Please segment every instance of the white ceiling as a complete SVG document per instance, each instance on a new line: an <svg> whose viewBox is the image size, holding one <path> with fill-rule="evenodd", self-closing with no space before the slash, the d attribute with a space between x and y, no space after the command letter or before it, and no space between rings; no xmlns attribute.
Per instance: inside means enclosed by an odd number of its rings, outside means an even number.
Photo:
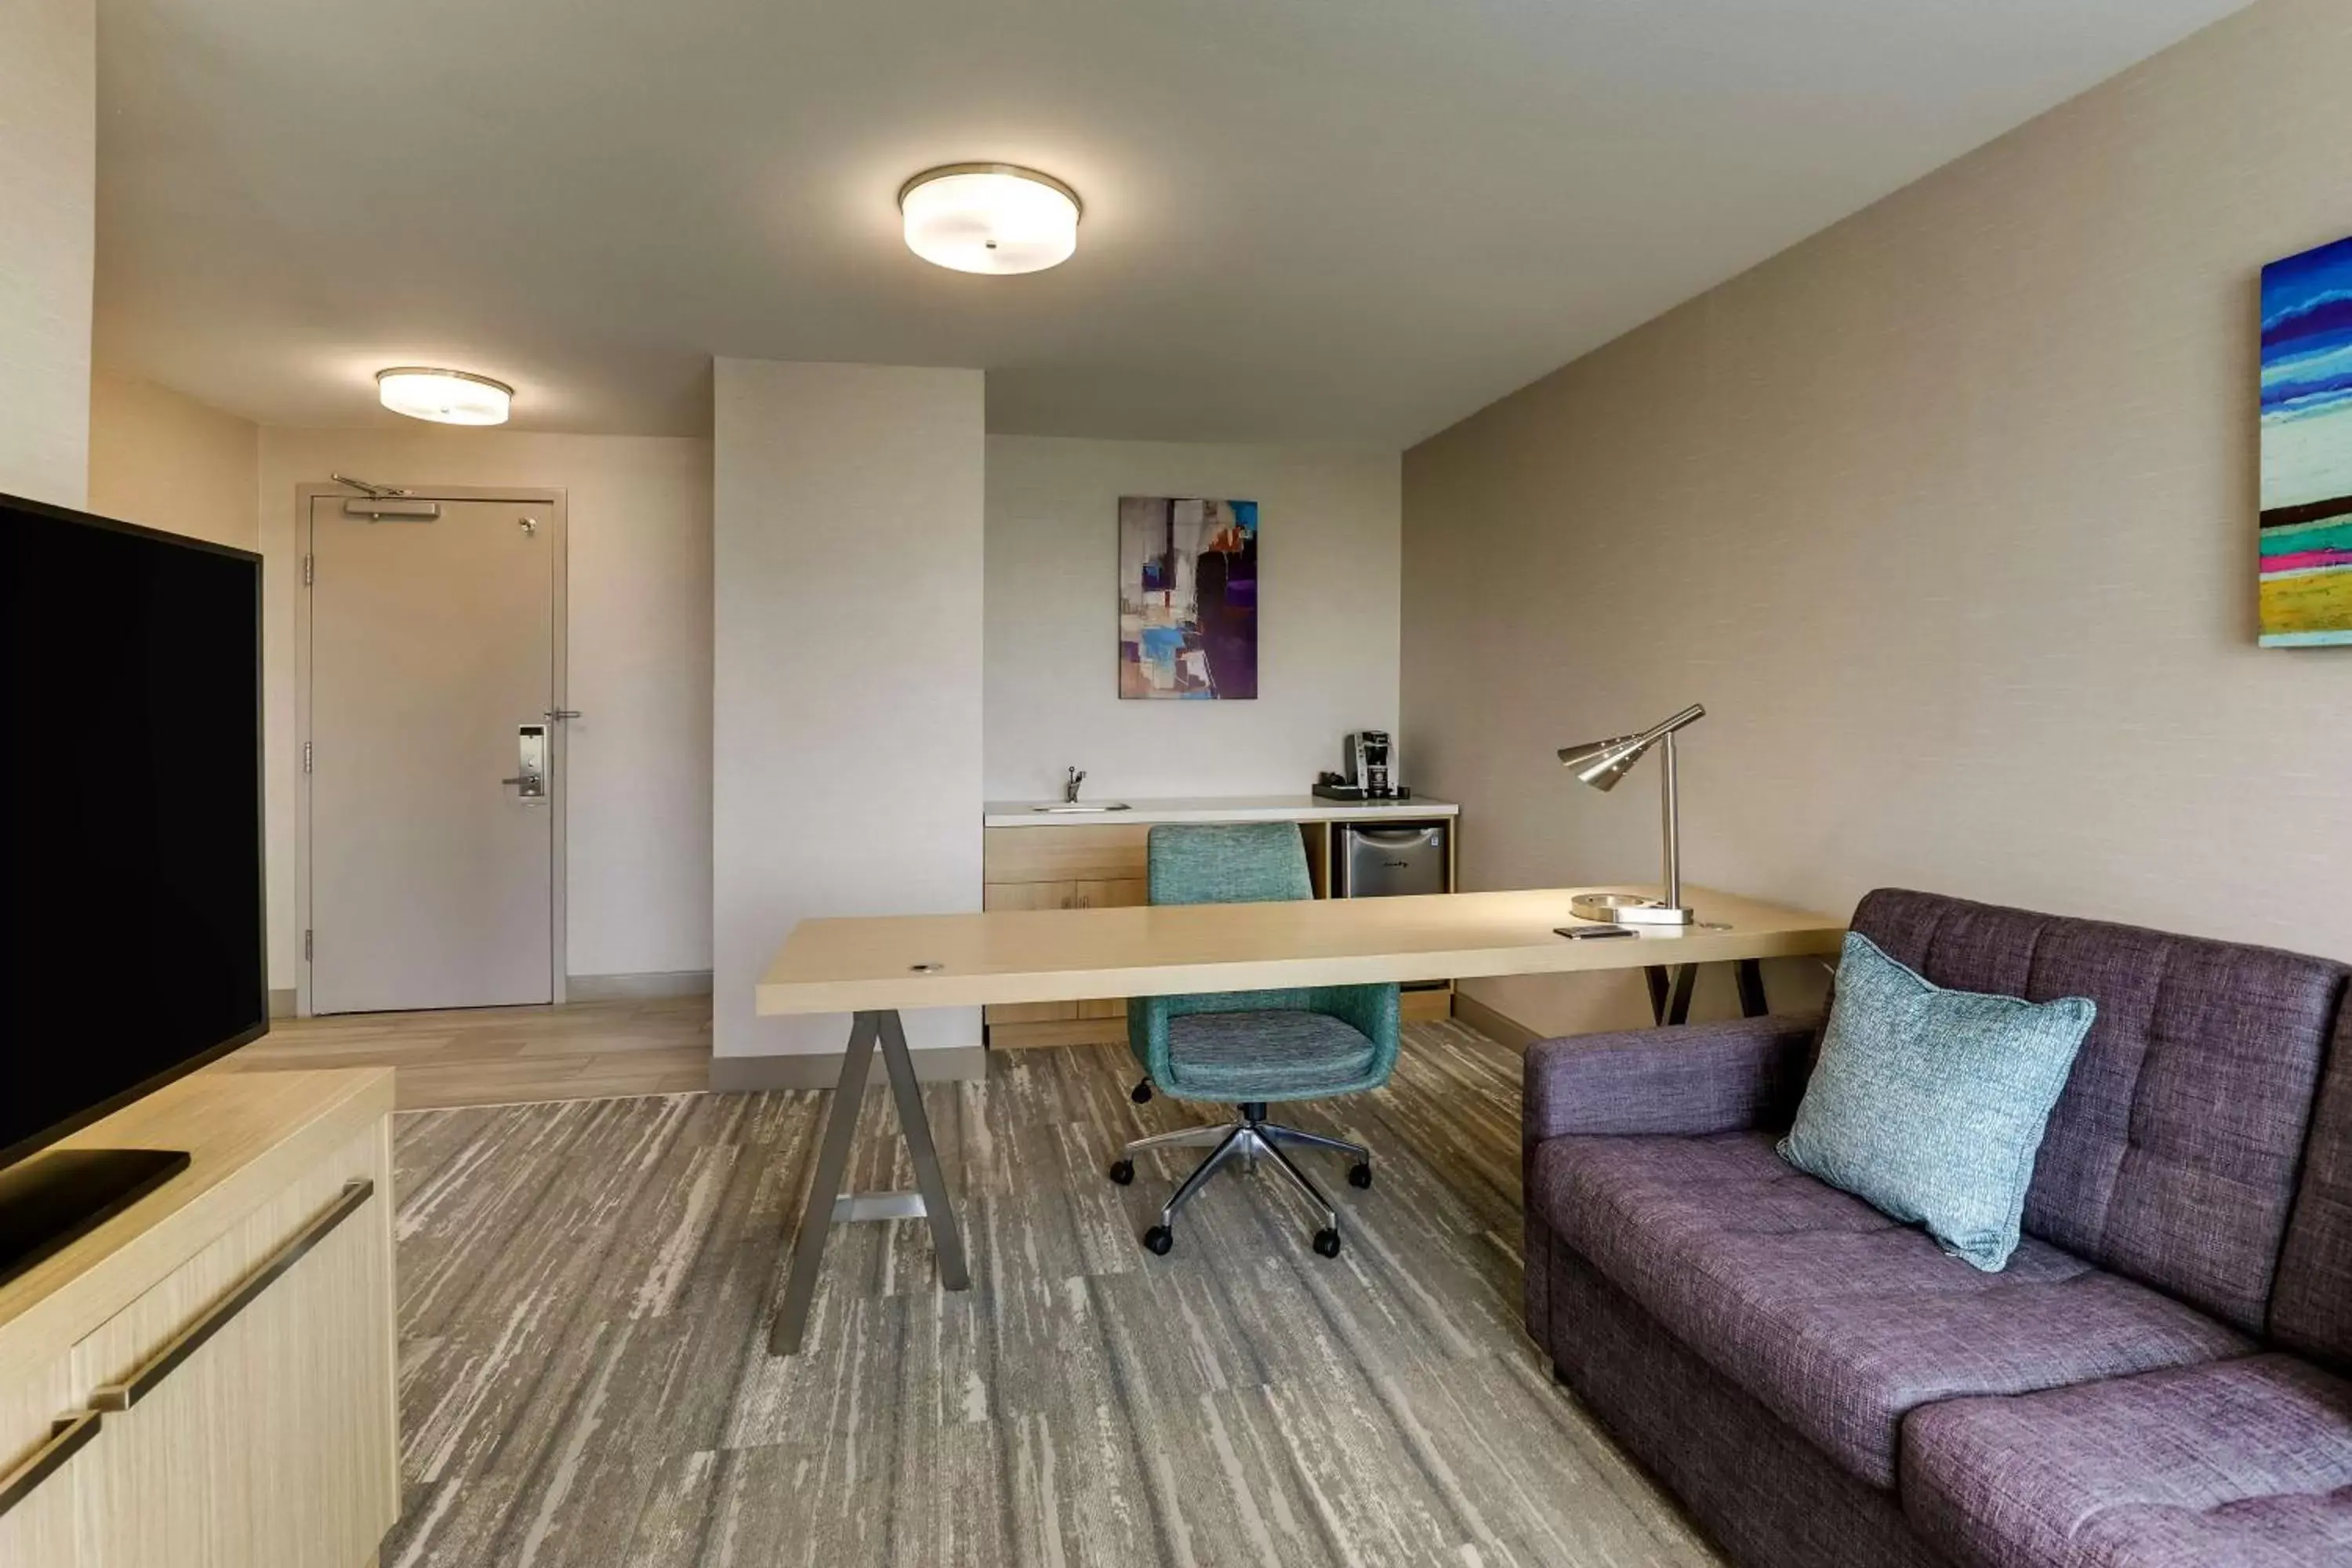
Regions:
<svg viewBox="0 0 2352 1568"><path fill-rule="evenodd" d="M992 429L1182 439L1414 441L2239 6L2242 0L101 0L100 360L269 423L373 423L373 370L391 363L447 363L515 383L517 428L652 434L705 430L710 355L986 367ZM1074 184L1087 203L1078 257L1058 270L1013 279L953 275L914 259L897 237L896 187L924 166L975 158L1033 163Z"/></svg>

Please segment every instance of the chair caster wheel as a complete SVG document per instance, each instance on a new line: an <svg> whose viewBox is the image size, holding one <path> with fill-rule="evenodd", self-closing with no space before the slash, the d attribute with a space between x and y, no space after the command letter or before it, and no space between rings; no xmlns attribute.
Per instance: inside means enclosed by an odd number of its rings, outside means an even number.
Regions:
<svg viewBox="0 0 2352 1568"><path fill-rule="evenodd" d="M1336 1228L1327 1228L1317 1232L1313 1241L1314 1251L1326 1258L1336 1258L1341 1250L1341 1241L1339 1234Z"/></svg>
<svg viewBox="0 0 2352 1568"><path fill-rule="evenodd" d="M1156 1255L1164 1256L1171 1249L1173 1241L1172 1231L1167 1226L1154 1225L1143 1234L1142 1242L1146 1249Z"/></svg>
<svg viewBox="0 0 2352 1568"><path fill-rule="evenodd" d="M1153 1089L1150 1081L1147 1079L1139 1081L1130 1091L1130 1100L1139 1105L1150 1102L1153 1097Z"/></svg>
<svg viewBox="0 0 2352 1568"><path fill-rule="evenodd" d="M1372 1169L1369 1163L1359 1163L1350 1167L1348 1177L1350 1185L1359 1189L1370 1189L1373 1184Z"/></svg>
<svg viewBox="0 0 2352 1568"><path fill-rule="evenodd" d="M1122 1158L1108 1168L1108 1178L1115 1184L1124 1186L1131 1184L1134 1178L1134 1168L1131 1161Z"/></svg>

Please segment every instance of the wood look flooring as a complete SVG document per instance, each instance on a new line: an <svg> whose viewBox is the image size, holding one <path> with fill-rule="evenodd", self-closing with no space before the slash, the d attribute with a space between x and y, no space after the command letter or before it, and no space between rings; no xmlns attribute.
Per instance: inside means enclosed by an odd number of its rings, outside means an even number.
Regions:
<svg viewBox="0 0 2352 1568"><path fill-rule="evenodd" d="M429 1012L378 1013L277 1020L265 1037L223 1059L216 1070L259 1070L387 1065L397 1068L397 1103L403 1110L697 1091L708 1087L712 1001L708 995L667 998Z"/></svg>
<svg viewBox="0 0 2352 1568"><path fill-rule="evenodd" d="M1121 1141L1222 1113L1166 1100L1133 1106L1125 1051L1062 1047L995 1055L987 1082L926 1089L972 1258L972 1289L941 1291L921 1220L835 1227L803 1354L771 1360L763 1347L790 1226L814 1158L824 1094L688 1095L425 1111L401 1117L396 1140L405 1512L382 1552L384 1568L798 1568L1364 1564L1679 1568L1719 1560L1558 1385L1519 1325L1518 1057L1456 1023L1412 1025L1395 1082L1383 1092L1296 1110L1290 1120L1373 1144L1378 1184L1357 1193L1327 1157L1312 1167L1342 1208L1347 1250L1329 1261L1310 1251L1311 1223L1269 1173L1222 1175L1181 1218L1175 1251L1155 1258L1135 1238L1198 1151L1146 1158L1125 1190L1102 1174ZM852 1186L910 1186L886 1093L868 1092Z"/></svg>

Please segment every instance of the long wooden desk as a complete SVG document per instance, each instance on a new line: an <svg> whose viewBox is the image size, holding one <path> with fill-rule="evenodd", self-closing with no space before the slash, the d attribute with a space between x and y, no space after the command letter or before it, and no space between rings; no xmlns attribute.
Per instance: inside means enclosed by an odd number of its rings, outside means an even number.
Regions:
<svg viewBox="0 0 2352 1568"><path fill-rule="evenodd" d="M1654 892L1654 889L1621 887L1482 892L1352 900L1002 911L954 915L824 919L799 922L756 987L759 1014L853 1013L849 1043L795 1244L784 1299L772 1331L772 1354L798 1350L831 1221L927 1216L948 1289L968 1285L962 1243L920 1098L899 1015L905 1009L1331 984L1641 969L1650 973L1654 1007L1661 1022L1681 1021L1697 964L1737 963L1744 1011L1764 1011L1760 959L1835 953L1845 931L1844 920L1685 887L1700 924L1610 940L1567 940L1554 928L1580 924L1569 915L1571 897L1584 891ZM840 1194L858 1107L876 1046L880 1046L918 1181L917 1194Z"/></svg>

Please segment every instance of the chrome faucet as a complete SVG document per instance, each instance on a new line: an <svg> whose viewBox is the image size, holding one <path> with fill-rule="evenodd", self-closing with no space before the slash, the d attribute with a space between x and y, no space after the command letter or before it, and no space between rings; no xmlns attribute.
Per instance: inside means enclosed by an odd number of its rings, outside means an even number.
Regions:
<svg viewBox="0 0 2352 1568"><path fill-rule="evenodd" d="M1066 804L1076 805L1080 797L1080 789L1087 776L1086 772L1075 766L1070 766L1066 783L1064 800Z"/></svg>

